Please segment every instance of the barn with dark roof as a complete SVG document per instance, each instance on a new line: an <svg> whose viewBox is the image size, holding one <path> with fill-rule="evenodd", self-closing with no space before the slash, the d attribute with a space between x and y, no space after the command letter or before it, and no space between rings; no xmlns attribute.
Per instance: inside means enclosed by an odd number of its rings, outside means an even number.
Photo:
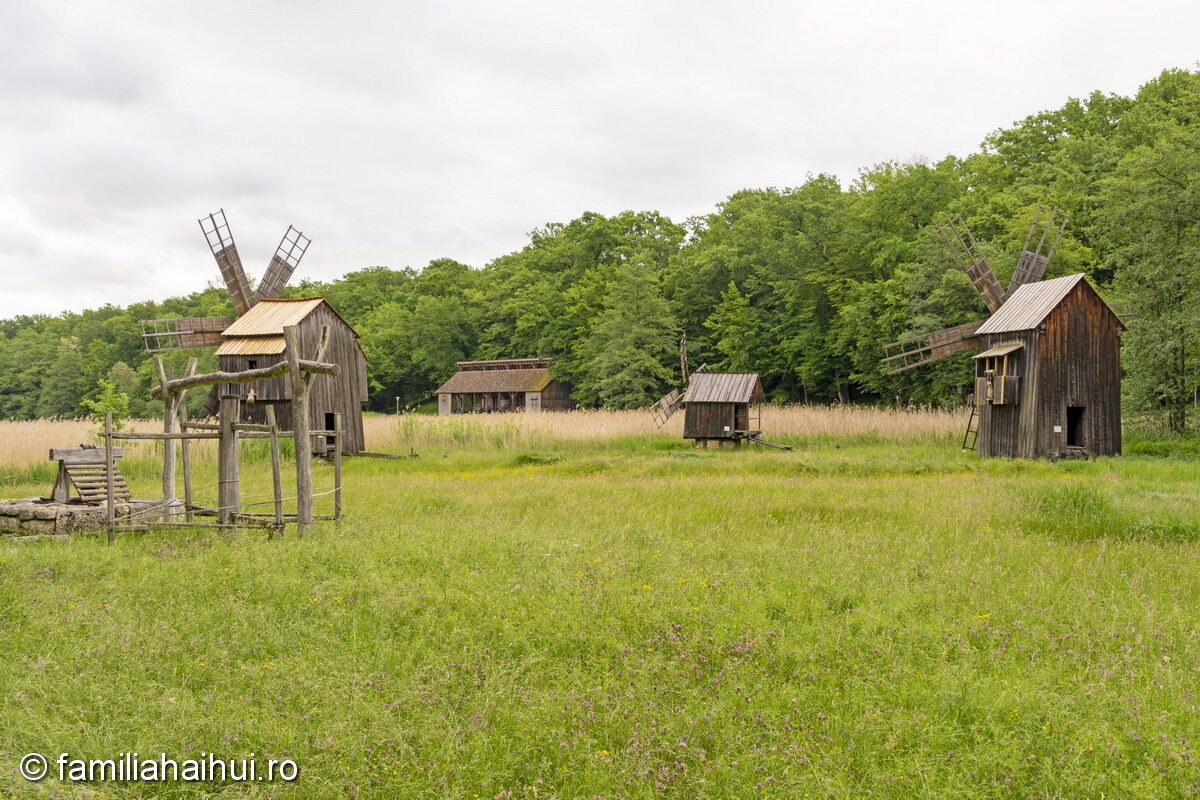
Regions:
<svg viewBox="0 0 1200 800"><path fill-rule="evenodd" d="M1020 286L976 332L982 350L975 358L975 412L978 417L978 448L981 455L1026 458L1112 455L1121 453L1120 364L1120 335L1125 326L1109 305L1101 298L1082 273Z"/></svg>
<svg viewBox="0 0 1200 800"><path fill-rule="evenodd" d="M461 362L457 364L459 371L436 390L439 414L484 413L515 411L565 410L577 407L571 397L572 388L570 383L553 378L550 373L551 359L505 359L496 360Z"/></svg>

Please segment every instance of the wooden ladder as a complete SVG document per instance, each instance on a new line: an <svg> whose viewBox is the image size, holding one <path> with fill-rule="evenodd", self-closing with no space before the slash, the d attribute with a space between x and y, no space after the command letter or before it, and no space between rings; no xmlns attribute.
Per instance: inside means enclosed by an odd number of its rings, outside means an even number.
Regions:
<svg viewBox="0 0 1200 800"><path fill-rule="evenodd" d="M977 450L978 429L977 424L978 420L977 407L972 401L970 415L963 439L962 446L963 452Z"/></svg>
<svg viewBox="0 0 1200 800"><path fill-rule="evenodd" d="M73 448L54 448L50 450L50 459L58 462L58 472L52 494L52 500L64 503L68 501L71 487L75 488L81 500L86 503L100 503L105 501L107 496L107 480L103 449L92 446L82 446ZM123 454L122 448L115 448L113 455L113 482L115 500L128 501L131 497L127 482L115 463Z"/></svg>

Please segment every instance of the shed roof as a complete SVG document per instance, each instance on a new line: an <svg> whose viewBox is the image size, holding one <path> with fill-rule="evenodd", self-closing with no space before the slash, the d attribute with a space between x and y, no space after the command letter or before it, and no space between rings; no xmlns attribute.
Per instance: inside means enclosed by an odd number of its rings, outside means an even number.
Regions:
<svg viewBox="0 0 1200 800"><path fill-rule="evenodd" d="M975 359L979 359L991 357L996 357L1008 354L1024 347L1024 343L1020 342L1006 342L991 348L973 357Z"/></svg>
<svg viewBox="0 0 1200 800"><path fill-rule="evenodd" d="M284 336L251 336L228 338L224 339L216 351L216 355L220 356L229 355L276 355L285 352L286 346Z"/></svg>
<svg viewBox="0 0 1200 800"><path fill-rule="evenodd" d="M731 373L697 372L690 377L683 399L683 403L745 403L763 399L764 393L757 373Z"/></svg>
<svg viewBox="0 0 1200 800"><path fill-rule="evenodd" d="M552 380L547 367L526 369L460 370L435 391L435 394L502 392L534 392L543 390Z"/></svg>
<svg viewBox="0 0 1200 800"><path fill-rule="evenodd" d="M1025 284L1017 288L998 310L980 326L976 333L980 335L1022 331L1037 328L1080 282L1091 288L1083 273L1058 278Z"/></svg>

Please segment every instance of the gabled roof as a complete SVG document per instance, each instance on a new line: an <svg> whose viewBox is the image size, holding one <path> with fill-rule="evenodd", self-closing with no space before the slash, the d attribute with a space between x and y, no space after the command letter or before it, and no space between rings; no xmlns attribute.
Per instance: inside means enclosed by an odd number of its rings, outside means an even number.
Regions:
<svg viewBox="0 0 1200 800"><path fill-rule="evenodd" d="M249 310L222 332L225 337L258 336L282 336L284 327L299 324L321 305L325 306L353 331L353 329L323 297L298 299L261 299Z"/></svg>
<svg viewBox="0 0 1200 800"><path fill-rule="evenodd" d="M683 397L683 403L746 403L763 399L764 393L757 373L720 373L701 371L692 374Z"/></svg>
<svg viewBox="0 0 1200 800"><path fill-rule="evenodd" d="M1025 284L1017 288L999 309L978 328L977 335L1022 331L1037 328L1080 282L1092 289L1083 273ZM1105 303L1105 307L1116 316L1115 312Z"/></svg>
<svg viewBox="0 0 1200 800"><path fill-rule="evenodd" d="M435 390L435 394L502 392L537 392L545 388L552 380L547 367L522 369L484 369L478 370L464 369L455 374L440 387Z"/></svg>

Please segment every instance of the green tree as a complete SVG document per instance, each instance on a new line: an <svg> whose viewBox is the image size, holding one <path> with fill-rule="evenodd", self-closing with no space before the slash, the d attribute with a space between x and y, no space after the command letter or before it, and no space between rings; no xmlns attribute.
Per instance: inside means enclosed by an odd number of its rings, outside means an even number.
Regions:
<svg viewBox="0 0 1200 800"><path fill-rule="evenodd" d="M1131 304L1135 322L1123 341L1124 361L1127 375L1124 386L1126 400L1134 410L1163 414L1170 431L1182 433L1187 429L1187 409L1200 386L1197 367L1200 356L1200 199L1200 129L1166 121L1152 144L1139 146L1128 153L1103 188L1101 215L1118 270L1116 288Z"/></svg>
<svg viewBox="0 0 1200 800"><path fill-rule="evenodd" d="M130 396L119 390L114 383L106 379L99 379L99 393L95 399L85 399L80 403L88 413L89 418L97 422L103 423L106 414L111 414L114 429L121 430L130 411Z"/></svg>
<svg viewBox="0 0 1200 800"><path fill-rule="evenodd" d="M722 354L723 360L716 365L718 369L736 372L753 372L758 347L759 323L748 299L739 290L732 280L721 296L721 301L704 324L714 334L716 350Z"/></svg>
<svg viewBox="0 0 1200 800"><path fill-rule="evenodd" d="M667 365L675 356L676 324L668 304L662 297L656 280L647 267L640 264L632 264L621 268L615 275L613 286L605 299L604 310L597 316L580 350L586 367L577 386L580 403L618 409L643 408L658 398L673 377L673 372Z"/></svg>

